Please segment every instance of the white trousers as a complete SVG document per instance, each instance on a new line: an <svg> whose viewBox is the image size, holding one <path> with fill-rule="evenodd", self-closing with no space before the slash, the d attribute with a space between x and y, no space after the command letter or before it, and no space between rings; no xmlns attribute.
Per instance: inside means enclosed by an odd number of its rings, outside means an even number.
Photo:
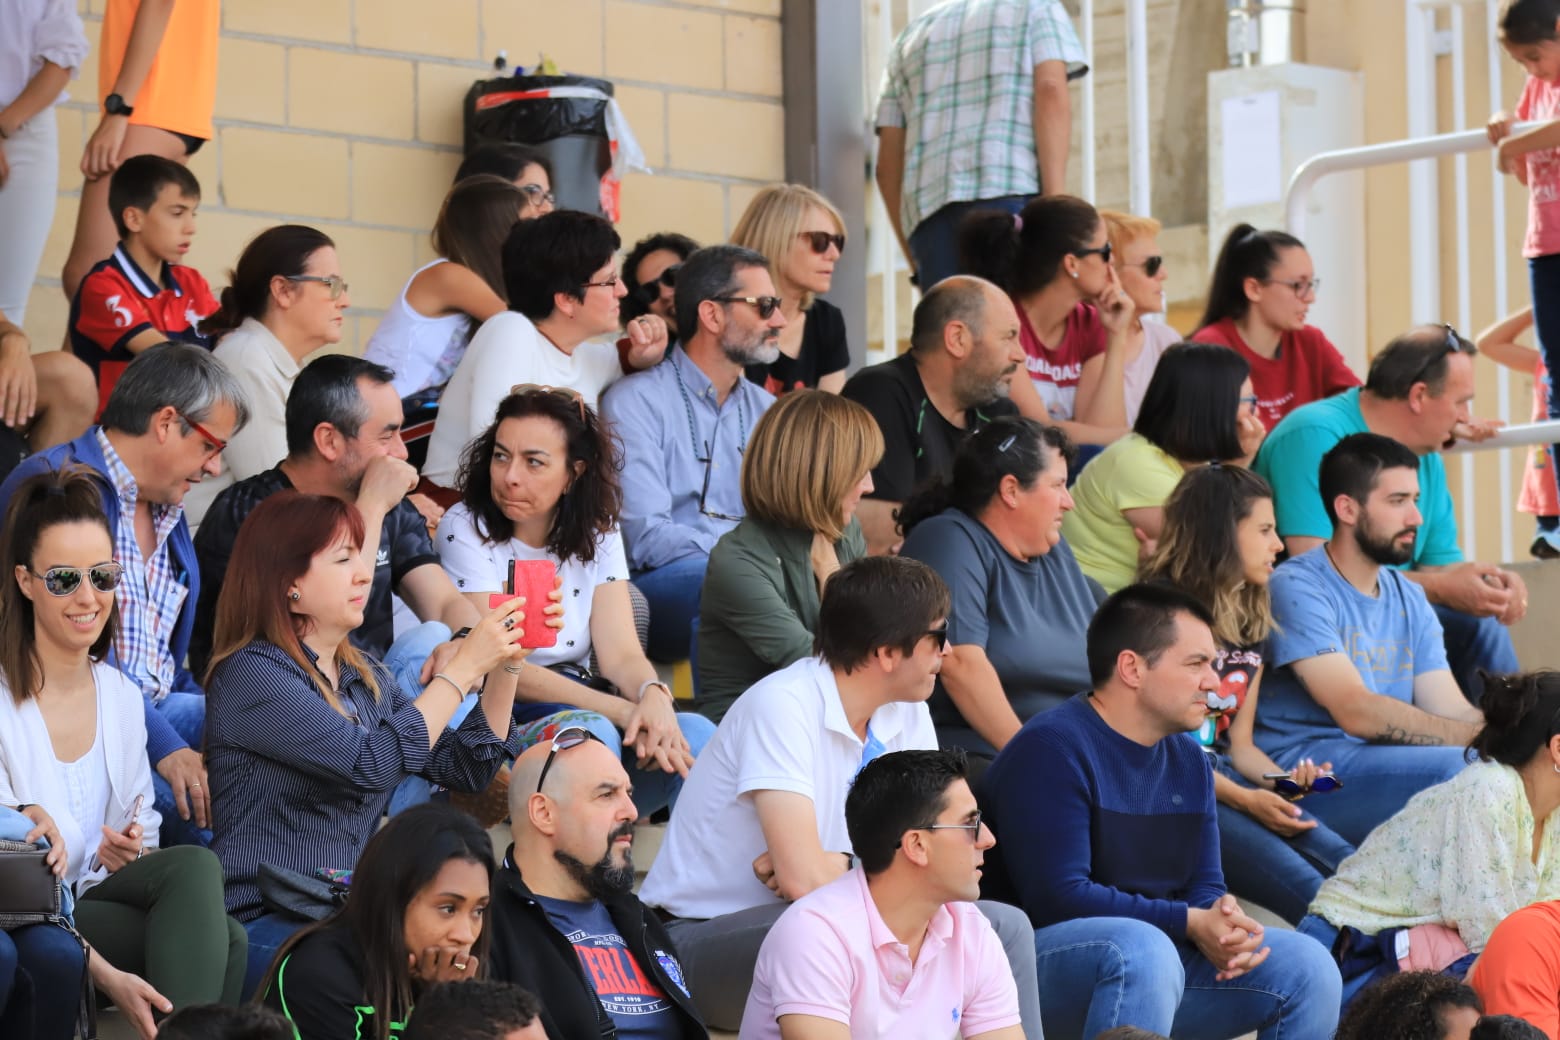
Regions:
<svg viewBox="0 0 1560 1040"><path fill-rule="evenodd" d="M23 325L29 293L35 281L56 208L59 170L58 128L55 110L52 106L31 119L20 131L1 143L9 166L9 176L0 187L0 311L18 325Z"/></svg>

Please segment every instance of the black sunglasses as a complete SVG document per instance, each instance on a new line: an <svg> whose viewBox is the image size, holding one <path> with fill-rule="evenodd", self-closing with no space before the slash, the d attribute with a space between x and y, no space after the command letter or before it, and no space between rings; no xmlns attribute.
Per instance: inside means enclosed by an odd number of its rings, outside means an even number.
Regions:
<svg viewBox="0 0 1560 1040"><path fill-rule="evenodd" d="M740 522L745 517L709 511L706 506L706 501L711 481L712 473L713 453L711 443L706 440L705 445L704 457L695 459L704 465L704 475L698 505L699 513L713 519L734 522Z"/></svg>
<svg viewBox="0 0 1560 1040"><path fill-rule="evenodd" d="M1107 242L1102 247L1078 249L1073 251L1073 255L1080 257L1091 255L1099 255L1103 261L1107 264L1111 262L1113 251L1111 244Z"/></svg>
<svg viewBox="0 0 1560 1040"><path fill-rule="evenodd" d="M745 303L755 307L761 319L768 320L782 303L781 298L777 296L719 296L710 298L718 302L727 303Z"/></svg>
<svg viewBox="0 0 1560 1040"><path fill-rule="evenodd" d="M928 630L923 633L923 637L931 637L937 640L939 653L946 651L948 644L948 635L949 629L946 621L941 626Z"/></svg>
<svg viewBox="0 0 1560 1040"><path fill-rule="evenodd" d="M635 297L647 305L659 299L662 287L675 289L676 276L681 264L674 264L667 267L655 278L639 284L635 289Z"/></svg>
<svg viewBox="0 0 1560 1040"><path fill-rule="evenodd" d="M121 582L124 568L116 562L104 562L84 569L66 566L51 567L41 573L29 570L35 577L41 579L47 592L54 597L65 597L74 594L80 586L84 576L96 591L104 593L113 592Z"/></svg>
<svg viewBox="0 0 1560 1040"><path fill-rule="evenodd" d="M803 231L798 233L798 237L807 239L811 249L815 254L822 255L826 253L831 243L839 253L843 253L846 239L844 234L835 234L823 231Z"/></svg>
<svg viewBox="0 0 1560 1040"><path fill-rule="evenodd" d="M1159 255L1148 257L1140 263L1124 263L1124 266L1137 266L1142 268L1146 276L1151 278L1156 276L1162 267L1164 262L1163 256Z"/></svg>
<svg viewBox="0 0 1560 1040"><path fill-rule="evenodd" d="M1415 383L1431 381L1426 378L1430 372L1442 359L1462 351L1463 338L1450 323L1440 323L1445 335L1439 349L1426 359L1416 371L1408 384L1411 388Z"/></svg>
<svg viewBox="0 0 1560 1040"><path fill-rule="evenodd" d="M1340 789L1343 785L1342 781L1331 773L1324 773L1317 776L1309 787L1303 787L1294 781L1291 774L1284 773L1280 774L1264 774L1264 778L1273 781L1275 792L1292 801L1296 801L1308 794L1317 793L1326 793Z"/></svg>
<svg viewBox="0 0 1560 1040"><path fill-rule="evenodd" d="M555 736L537 782L536 793L541 793L543 784L557 754L561 751L576 747L591 740L601 742L600 738L588 729L578 726L571 726L560 730Z"/></svg>

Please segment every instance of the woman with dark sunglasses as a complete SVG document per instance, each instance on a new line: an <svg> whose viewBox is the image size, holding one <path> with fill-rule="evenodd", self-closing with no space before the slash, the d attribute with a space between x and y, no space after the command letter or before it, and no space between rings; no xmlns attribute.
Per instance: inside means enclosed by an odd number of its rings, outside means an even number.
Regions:
<svg viewBox="0 0 1560 1040"><path fill-rule="evenodd" d="M1360 385L1360 380L1322 332L1305 321L1320 286L1310 256L1300 240L1280 230L1260 231L1248 224L1239 224L1230 230L1219 253L1207 293L1207 307L1191 340L1230 347L1247 360L1258 401L1256 414L1269 431L1293 409Z"/></svg>
<svg viewBox="0 0 1560 1040"><path fill-rule="evenodd" d="M93 980L147 1040L157 1032L153 1012L238 998L247 947L243 929L222 910L222 869L210 850L190 845L158 850L159 826L147 753L142 695L137 685L105 661L118 621L114 593L122 579L96 484L83 472L57 469L26 479L12 495L0 548L5 571L0 610L0 804L21 808L51 841L51 866L76 895L75 924L93 950L88 962ZM66 950L42 950L33 928L9 933L24 969L52 965L34 976L36 1037L68 1037L80 993L80 948L62 930L51 946L75 948L73 970Z"/></svg>
<svg viewBox="0 0 1560 1040"><path fill-rule="evenodd" d="M675 339L678 334L675 311L675 292L676 274L682 262L700 247L697 242L685 235L674 232L659 232L640 239L624 259L622 270L629 292L620 305L620 317L625 327L644 315L656 315L666 322L670 335Z"/></svg>
<svg viewBox="0 0 1560 1040"><path fill-rule="evenodd" d="M779 335L780 356L773 363L747 366L747 378L777 396L798 388L815 388L838 394L843 387L850 358L842 311L818 297L830 290L834 268L846 244L844 218L830 201L812 189L796 184L778 184L765 187L753 198L732 233L732 243L755 250L767 257L786 322Z"/></svg>
<svg viewBox="0 0 1560 1040"><path fill-rule="evenodd" d="M1133 304L1134 312L1123 349L1123 387L1127 421L1129 425L1135 422L1154 369L1164 351L1182 339L1179 333L1162 320L1143 321L1144 315L1162 315L1165 308L1164 284L1169 277L1157 238L1162 225L1156 219L1110 210L1100 210L1100 216L1106 227L1112 249L1112 263L1122 288Z"/></svg>

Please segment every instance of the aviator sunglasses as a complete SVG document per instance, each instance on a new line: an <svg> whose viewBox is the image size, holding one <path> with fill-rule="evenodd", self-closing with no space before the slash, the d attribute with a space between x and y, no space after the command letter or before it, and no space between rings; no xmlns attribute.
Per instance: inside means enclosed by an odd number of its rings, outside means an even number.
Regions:
<svg viewBox="0 0 1560 1040"><path fill-rule="evenodd" d="M39 578L50 595L57 597L66 597L75 593L85 577L96 591L103 593L113 592L121 582L123 574L123 566L115 562L104 562L85 569L66 566L51 567L41 573L28 569L33 576Z"/></svg>

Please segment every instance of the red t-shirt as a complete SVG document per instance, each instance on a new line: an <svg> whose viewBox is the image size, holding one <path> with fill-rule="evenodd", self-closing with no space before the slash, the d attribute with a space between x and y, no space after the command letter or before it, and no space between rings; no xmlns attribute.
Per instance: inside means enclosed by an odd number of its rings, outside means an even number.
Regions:
<svg viewBox="0 0 1560 1040"><path fill-rule="evenodd" d="M209 339L198 331L198 323L215 312L219 306L203 276L192 267L165 263L161 286L136 264L121 244L111 257L97 264L83 281L71 305L70 336L73 352L91 367L99 383L99 415L121 373L134 357L126 345L133 337L152 328L162 333L170 340L210 347Z"/></svg>
<svg viewBox="0 0 1560 1040"><path fill-rule="evenodd" d="M1020 305L1014 300L1020 320L1020 340L1025 354L1028 373L1051 417L1058 420L1072 420L1075 416L1075 400L1084 362L1105 352L1107 336L1093 304L1079 303L1067 316L1063 341L1053 348L1041 342Z"/></svg>
<svg viewBox="0 0 1560 1040"><path fill-rule="evenodd" d="M1246 359L1251 369L1250 378L1257 398L1257 414L1269 432L1288 413L1303 405L1361 385L1361 381L1349 367L1336 348L1321 331L1309 325L1282 334L1278 353L1270 359L1257 354L1245 343L1232 319L1224 319L1193 334L1188 341L1221 345L1234 349Z"/></svg>

